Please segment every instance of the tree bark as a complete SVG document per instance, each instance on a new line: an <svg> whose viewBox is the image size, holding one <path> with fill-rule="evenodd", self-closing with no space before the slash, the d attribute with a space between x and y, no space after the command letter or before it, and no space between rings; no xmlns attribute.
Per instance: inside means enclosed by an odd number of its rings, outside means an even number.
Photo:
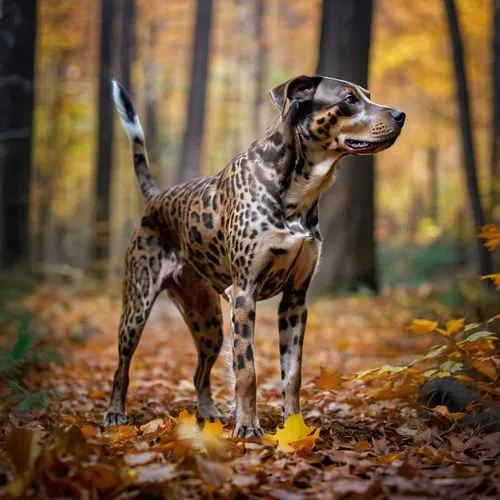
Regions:
<svg viewBox="0 0 500 500"><path fill-rule="evenodd" d="M37 25L37 0L4 0L0 20L0 192L1 211L0 216L0 267L4 269L27 265L29 257L29 207L33 128L35 48Z"/></svg>
<svg viewBox="0 0 500 500"><path fill-rule="evenodd" d="M494 222L500 223L500 0L493 0L493 7L494 10L492 55L493 53L492 76L493 103L492 124L491 166L491 198L490 203L491 213L491 217Z"/></svg>
<svg viewBox="0 0 500 500"><path fill-rule="evenodd" d="M204 127L206 88L208 73L208 67L210 48L210 43L212 8L212 0L198 0L195 25L195 30L191 69L190 87L186 117L186 122L179 164L177 172L177 181L182 182L199 176L201 172L201 157Z"/></svg>
<svg viewBox="0 0 500 500"><path fill-rule="evenodd" d="M367 288L377 292L378 286L374 234L375 207L374 202L374 162L372 156L353 157L349 156L342 160L335 185L323 195L320 207L321 228L324 238L321 270L314 279L311 290L316 295L334 292L338 289L355 290L361 288ZM348 80L365 87L367 86L372 17L372 0L323 0L318 74Z"/></svg>
<svg viewBox="0 0 500 500"><path fill-rule="evenodd" d="M110 249L111 223L110 218L111 178L113 153L112 149L113 141L113 104L110 92L110 79L112 78L113 48L114 37L113 22L116 0L101 0L101 20L99 60L98 125L97 139L98 145L96 163L96 182L95 189L96 205L95 222L93 238L93 270L96 277L103 279L106 275Z"/></svg>
<svg viewBox="0 0 500 500"><path fill-rule="evenodd" d="M463 160L467 185L476 234L481 226L485 224L485 220L480 195L477 178L474 147L471 125L469 97L467 81L465 72L462 42L456 7L454 0L444 0L450 33L452 47L459 107L460 111L460 125L462 138ZM477 238L478 267L481 275L492 274L493 268L491 255L485 247L481 239Z"/></svg>

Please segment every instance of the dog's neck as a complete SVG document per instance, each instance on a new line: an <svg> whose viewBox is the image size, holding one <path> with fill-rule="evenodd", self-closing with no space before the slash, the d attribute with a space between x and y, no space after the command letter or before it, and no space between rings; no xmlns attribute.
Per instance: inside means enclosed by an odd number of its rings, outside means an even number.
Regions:
<svg viewBox="0 0 500 500"><path fill-rule="evenodd" d="M307 146L304 138L308 133L306 129L301 130L300 126L292 126L280 117L269 128L265 134L250 147L250 152L259 156L266 171L267 179L277 185L282 208L287 219L291 219L304 215L317 201L322 192L328 188L334 181L336 168L339 160L346 154L332 150L324 150L319 144L316 148L309 142Z"/></svg>

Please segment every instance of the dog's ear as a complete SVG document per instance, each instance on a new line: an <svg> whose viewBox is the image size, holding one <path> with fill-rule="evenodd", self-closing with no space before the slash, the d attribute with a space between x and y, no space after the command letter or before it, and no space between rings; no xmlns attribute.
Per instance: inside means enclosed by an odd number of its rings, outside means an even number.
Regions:
<svg viewBox="0 0 500 500"><path fill-rule="evenodd" d="M317 76L309 76L301 75L285 82L270 90L271 99L280 111L283 118L285 117L293 101L301 102L312 101L315 92L322 78Z"/></svg>

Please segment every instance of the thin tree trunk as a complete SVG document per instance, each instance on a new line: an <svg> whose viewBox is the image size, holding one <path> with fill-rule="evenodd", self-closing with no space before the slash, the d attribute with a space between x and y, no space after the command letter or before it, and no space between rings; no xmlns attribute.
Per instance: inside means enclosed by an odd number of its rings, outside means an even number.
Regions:
<svg viewBox="0 0 500 500"><path fill-rule="evenodd" d="M470 108L468 90L464 64L464 59L461 36L458 21L456 8L454 0L444 0L448 21L453 52L453 58L460 111L460 125L462 138L463 158L467 184L475 228L477 233L480 226L485 225L485 220L478 186L473 139L471 128ZM478 265L480 274L484 275L492 273L492 262L491 255L485 247L482 240L477 237L477 247L479 260Z"/></svg>
<svg viewBox="0 0 500 500"><path fill-rule="evenodd" d="M429 177L429 215L432 220L436 225L438 222L438 177L437 150L435 146L431 146L433 147L428 148L427 154Z"/></svg>
<svg viewBox="0 0 500 500"><path fill-rule="evenodd" d="M492 76L493 86L492 84L493 94L492 133L491 158L491 199L490 204L491 214L491 218L500 224L500 0L493 0L494 17L493 26L493 40L492 51L493 55Z"/></svg>
<svg viewBox="0 0 500 500"><path fill-rule="evenodd" d="M254 32L255 42L255 86L253 132L255 138L259 137L263 132L263 117L265 98L264 79L265 75L266 55L265 28L264 22L265 20L265 0L255 0L254 10L255 28Z"/></svg>
<svg viewBox="0 0 500 500"><path fill-rule="evenodd" d="M205 108L206 86L208 74L208 66L210 47L210 42L212 7L212 0L198 0L195 25L195 31L191 69L190 86L185 128L179 165L177 172L177 181L180 182L194 178L201 174L201 157L204 127Z"/></svg>
<svg viewBox="0 0 500 500"><path fill-rule="evenodd" d="M10 268L27 265L29 258L29 207L33 128L35 48L37 25L37 0L4 0L0 20L0 73L2 77L0 84L0 198L1 205L0 222L0 268Z"/></svg>
<svg viewBox="0 0 500 500"><path fill-rule="evenodd" d="M158 76L159 70L154 55L158 40L159 22L157 18L154 18L149 25L148 42L148 53L144 65L145 95L145 125L148 144L148 155L152 172L157 179L161 179L160 166L160 145L158 125L158 113L157 109L159 105L158 88Z"/></svg>
<svg viewBox="0 0 500 500"><path fill-rule="evenodd" d="M133 92L132 73L132 63L135 58L136 47L135 26L136 9L135 0L122 0L122 19L120 43L120 74L121 82L132 96Z"/></svg>
<svg viewBox="0 0 500 500"><path fill-rule="evenodd" d="M321 229L324 239L321 272L315 276L312 286L313 293L317 295L332 292L340 288L346 288L352 290L362 287L377 291L378 287L374 234L375 207L374 202L374 162L372 156L352 157L343 158L335 185L322 196L320 214ZM323 5L318 74L348 80L365 87L367 86L372 17L372 0L323 0Z"/></svg>
<svg viewBox="0 0 500 500"><path fill-rule="evenodd" d="M113 131L113 105L110 93L110 80L112 76L113 48L113 23L115 0L101 0L101 27L99 61L98 136L96 179L95 193L96 197L96 210L93 240L93 269L96 277L103 279L106 275L110 249L110 239L111 229L110 212L112 157Z"/></svg>

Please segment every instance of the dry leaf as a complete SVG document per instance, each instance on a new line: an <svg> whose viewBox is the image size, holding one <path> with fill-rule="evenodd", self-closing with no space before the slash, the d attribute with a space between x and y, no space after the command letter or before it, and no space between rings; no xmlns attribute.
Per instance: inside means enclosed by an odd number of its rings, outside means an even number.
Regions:
<svg viewBox="0 0 500 500"><path fill-rule="evenodd" d="M151 421L139 427L140 431L144 434L151 434L157 432L159 428L160 428L164 425L163 419L159 418L156 418Z"/></svg>
<svg viewBox="0 0 500 500"><path fill-rule="evenodd" d="M321 367L320 370L320 374L316 381L316 385L321 389L336 390L340 389L342 386L342 377L338 372Z"/></svg>
<svg viewBox="0 0 500 500"><path fill-rule="evenodd" d="M9 455L18 473L22 473L33 466L41 452L41 448L39 444L40 436L40 432L32 430L28 428L18 428L14 427L7 436L5 444L5 448Z"/></svg>

